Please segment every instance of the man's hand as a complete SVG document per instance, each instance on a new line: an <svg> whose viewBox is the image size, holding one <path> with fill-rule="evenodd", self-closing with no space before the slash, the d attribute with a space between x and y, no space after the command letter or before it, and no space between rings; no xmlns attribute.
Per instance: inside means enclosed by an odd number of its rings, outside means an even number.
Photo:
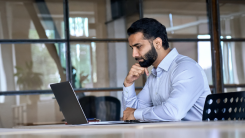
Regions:
<svg viewBox="0 0 245 138"><path fill-rule="evenodd" d="M125 111L123 113L123 120L136 120L134 116L134 111L137 109L127 107Z"/></svg>
<svg viewBox="0 0 245 138"><path fill-rule="evenodd" d="M135 63L131 68L126 78L125 77L124 86L126 87L131 86L134 82L136 80L145 72L148 77L149 73L149 70L148 72L147 68L142 67L138 64L140 63Z"/></svg>

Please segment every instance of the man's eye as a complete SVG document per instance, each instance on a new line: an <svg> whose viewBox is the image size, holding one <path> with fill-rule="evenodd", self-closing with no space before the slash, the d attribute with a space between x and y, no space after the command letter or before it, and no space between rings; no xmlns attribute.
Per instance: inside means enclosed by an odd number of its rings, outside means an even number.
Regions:
<svg viewBox="0 0 245 138"><path fill-rule="evenodd" d="M138 50L141 46L137 46Z"/></svg>

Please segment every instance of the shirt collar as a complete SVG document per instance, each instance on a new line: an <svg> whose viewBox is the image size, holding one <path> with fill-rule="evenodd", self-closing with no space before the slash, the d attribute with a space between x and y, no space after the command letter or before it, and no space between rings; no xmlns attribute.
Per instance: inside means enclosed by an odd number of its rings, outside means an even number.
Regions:
<svg viewBox="0 0 245 138"><path fill-rule="evenodd" d="M179 54L177 50L175 49L177 48L175 48L171 49L171 50L167 55L160 63L157 68L158 69L153 68L152 71L153 75L157 76L157 72L159 71L159 68L164 69L162 70L168 71L171 64L177 55Z"/></svg>

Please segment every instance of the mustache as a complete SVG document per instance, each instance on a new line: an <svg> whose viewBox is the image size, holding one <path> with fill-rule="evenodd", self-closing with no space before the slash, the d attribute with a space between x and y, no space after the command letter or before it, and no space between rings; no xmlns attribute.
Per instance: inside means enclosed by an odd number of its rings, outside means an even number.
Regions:
<svg viewBox="0 0 245 138"><path fill-rule="evenodd" d="M142 58L135 58L135 60L140 60L141 59L145 60L145 59L141 57Z"/></svg>

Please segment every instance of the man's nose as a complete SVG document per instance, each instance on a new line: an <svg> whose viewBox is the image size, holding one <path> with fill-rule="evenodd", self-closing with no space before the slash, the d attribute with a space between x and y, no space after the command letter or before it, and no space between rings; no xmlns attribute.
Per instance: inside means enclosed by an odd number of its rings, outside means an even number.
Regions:
<svg viewBox="0 0 245 138"><path fill-rule="evenodd" d="M133 53L132 54L133 58L138 57L139 57L139 53L137 48L133 48Z"/></svg>

